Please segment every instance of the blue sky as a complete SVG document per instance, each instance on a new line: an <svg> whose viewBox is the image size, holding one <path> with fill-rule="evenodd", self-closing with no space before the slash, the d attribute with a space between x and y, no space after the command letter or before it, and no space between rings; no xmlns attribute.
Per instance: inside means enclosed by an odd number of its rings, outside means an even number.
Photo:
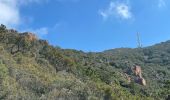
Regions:
<svg viewBox="0 0 170 100"><path fill-rule="evenodd" d="M40 38L48 40L50 44L64 48L74 49L86 51L101 51L109 49L124 47L130 47L132 48L137 47L137 42L136 33L139 32L143 46L149 46L163 41L170 40L170 10L169 12L170 4L170 0L0 0L0 22L6 25L11 28L14 28L21 31L30 31L36 34Z"/></svg>

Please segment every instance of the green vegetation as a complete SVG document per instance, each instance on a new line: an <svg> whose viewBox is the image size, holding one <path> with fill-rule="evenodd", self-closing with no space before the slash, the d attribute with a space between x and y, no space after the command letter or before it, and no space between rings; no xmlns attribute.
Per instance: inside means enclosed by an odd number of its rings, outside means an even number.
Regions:
<svg viewBox="0 0 170 100"><path fill-rule="evenodd" d="M149 47L136 49L124 48L117 49L104 51L105 52L95 53L91 52L87 53L80 51L65 49L63 49L49 45L47 41L37 39L33 34L29 33L18 33L17 31L13 30L6 29L5 25L1 25L0 28L0 99L7 100L56 100L60 99L65 100L165 100L170 98L170 41L165 42ZM142 75L146 81L146 86L141 85L135 81L136 77L132 69L134 64L141 66L142 71ZM127 77L131 78L131 82L129 82Z"/></svg>

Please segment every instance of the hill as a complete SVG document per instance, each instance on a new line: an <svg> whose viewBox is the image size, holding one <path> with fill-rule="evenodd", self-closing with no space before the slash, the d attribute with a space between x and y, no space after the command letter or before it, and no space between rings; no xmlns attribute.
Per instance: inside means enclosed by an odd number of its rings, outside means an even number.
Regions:
<svg viewBox="0 0 170 100"><path fill-rule="evenodd" d="M170 100L170 41L160 43L150 47L133 49L129 48L122 48L104 51L105 52L92 52L86 53L82 51L73 50L67 49L63 49L49 45L47 41L45 40L38 39L34 34L26 32L24 33L20 33L15 30L11 29L6 29L5 25L1 25L0 28L0 99L7 100L60 100L58 99L65 100L166 100Z"/></svg>

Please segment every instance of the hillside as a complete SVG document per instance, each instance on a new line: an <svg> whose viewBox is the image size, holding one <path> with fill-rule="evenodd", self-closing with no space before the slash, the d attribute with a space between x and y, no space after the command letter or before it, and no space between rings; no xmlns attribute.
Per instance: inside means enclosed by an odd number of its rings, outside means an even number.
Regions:
<svg viewBox="0 0 170 100"><path fill-rule="evenodd" d="M122 48L104 51L105 52L92 52L86 53L82 51L63 49L49 45L47 41L45 40L38 39L34 34L26 32L24 33L20 33L15 30L11 29L6 29L5 25L1 25L0 28L0 100L68 100L170 100L170 41L160 43L150 47L133 49L129 48ZM141 83L145 79L146 85ZM134 69L136 65L140 70ZM141 79L142 81L135 81Z"/></svg>

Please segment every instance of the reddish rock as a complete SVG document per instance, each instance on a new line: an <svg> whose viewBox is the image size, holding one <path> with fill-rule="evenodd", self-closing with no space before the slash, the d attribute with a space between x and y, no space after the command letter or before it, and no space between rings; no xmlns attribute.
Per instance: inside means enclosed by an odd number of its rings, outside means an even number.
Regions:
<svg viewBox="0 0 170 100"><path fill-rule="evenodd" d="M29 39L27 40L32 41L37 40L37 38L35 34L29 32L25 32L24 34L23 32L23 37L24 35L25 39Z"/></svg>
<svg viewBox="0 0 170 100"><path fill-rule="evenodd" d="M140 66L135 65L133 69L134 72L137 77L136 82L144 86L146 86L146 81L142 76L142 71Z"/></svg>
<svg viewBox="0 0 170 100"><path fill-rule="evenodd" d="M136 76L140 77L141 79L142 77L142 71L140 66L135 65L133 69Z"/></svg>

